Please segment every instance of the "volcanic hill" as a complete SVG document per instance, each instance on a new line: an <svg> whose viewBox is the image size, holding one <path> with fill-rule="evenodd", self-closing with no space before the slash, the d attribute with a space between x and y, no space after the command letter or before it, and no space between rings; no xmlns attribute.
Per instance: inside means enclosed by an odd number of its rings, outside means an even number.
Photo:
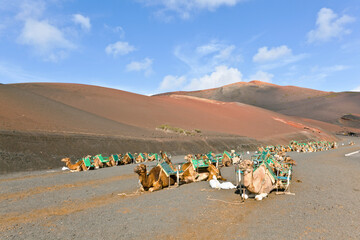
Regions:
<svg viewBox="0 0 360 240"><path fill-rule="evenodd" d="M178 154L228 150L233 149L241 150L252 149L261 144L269 144L288 143L291 139L304 140L335 140L333 133L342 129L338 126L318 121L289 116L244 103L227 102L177 94L154 96L145 96L119 90L89 85L57 83L25 83L23 84L0 84L0 161L3 165L2 171L14 171L61 166L60 158L67 156L74 158L101 153L105 154L130 152L155 152L162 150ZM314 90L309 93L312 97L327 94Z"/></svg>
<svg viewBox="0 0 360 240"><path fill-rule="evenodd" d="M360 113L360 92L327 92L293 86L281 86L269 83L258 81L252 81L250 82L240 82L216 88L198 91L180 92L173 92L161 94L162 95L185 95L227 102L238 102L256 106L287 115L313 119L340 125L344 126L360 128L360 122L355 115ZM356 117L346 117L346 115L352 115Z"/></svg>

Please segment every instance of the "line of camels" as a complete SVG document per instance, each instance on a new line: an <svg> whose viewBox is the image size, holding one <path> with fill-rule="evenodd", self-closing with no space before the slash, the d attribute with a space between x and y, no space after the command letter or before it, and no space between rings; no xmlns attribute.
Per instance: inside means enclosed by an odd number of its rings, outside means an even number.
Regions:
<svg viewBox="0 0 360 240"><path fill-rule="evenodd" d="M106 158L105 158L100 154L94 156L88 155L79 160L74 163L72 163L70 158L64 158L60 160L65 163L66 167L72 172L87 171L87 170L96 169L107 167L111 167L119 165L125 165L135 163L158 161L160 158L158 153L138 153L140 154L135 153L135 158L129 151L125 154L113 154ZM88 165L87 162L85 162L88 161Z"/></svg>
<svg viewBox="0 0 360 240"><path fill-rule="evenodd" d="M236 153L234 150L216 155L213 153L193 155L189 154L184 157L185 163L177 166L173 164L169 155L161 150L158 159L154 157L150 160L144 156L151 155L144 153L140 154L135 158L130 154L127 153L116 161L114 155L110 156L106 166L122 165L132 163L141 163L134 168L134 172L138 175L142 191L149 191L151 192L172 186L201 181L205 180L209 181L215 177L216 179L226 181L221 175L220 167L227 167L233 165L242 173L242 184L247 191L241 195L246 199L251 194L255 195L255 200L261 200L266 197L269 193L275 189L286 190L290 182L292 172L292 166L296 165L295 160L285 154L288 152L311 152L324 151L337 148L337 143L324 141L303 143L295 141L291 141L289 145L267 146L259 147L255 155L250 159L242 159L242 155ZM73 171L88 170L83 161L72 164L69 158L65 158L60 161L65 162L67 167ZM157 160L159 163L148 172L146 165L140 162ZM94 165L100 167L101 163L100 158L94 158ZM198 161L202 161L202 165L196 165Z"/></svg>

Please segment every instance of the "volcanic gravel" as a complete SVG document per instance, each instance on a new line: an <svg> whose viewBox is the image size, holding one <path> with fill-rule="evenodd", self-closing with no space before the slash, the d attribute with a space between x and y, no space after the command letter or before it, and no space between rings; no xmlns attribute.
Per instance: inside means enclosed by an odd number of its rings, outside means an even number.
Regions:
<svg viewBox="0 0 360 240"><path fill-rule="evenodd" d="M341 239L360 239L360 186L360 155L356 154L345 158L344 154L360 149L360 140L356 138L345 138L343 147L340 143L339 149L313 153L289 153L298 162L294 169L291 191L296 195L277 195L274 191L264 201L247 200L241 204L239 195L233 190L215 190L210 188L208 182L193 183L151 193L138 193L138 177L133 171L134 165L119 166L84 172L72 173L58 169L52 170L5 174L0 176L0 239L175 239ZM223 176L235 183L234 167L221 168ZM172 157L174 163L184 162L183 156ZM355 141L354 147L347 144L350 140ZM147 163L150 169L156 163Z"/></svg>

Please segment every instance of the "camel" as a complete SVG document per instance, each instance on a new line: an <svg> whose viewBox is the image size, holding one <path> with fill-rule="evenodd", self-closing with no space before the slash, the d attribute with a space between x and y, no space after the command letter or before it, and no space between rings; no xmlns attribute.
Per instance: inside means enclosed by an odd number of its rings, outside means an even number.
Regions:
<svg viewBox="0 0 360 240"><path fill-rule="evenodd" d="M147 154L147 160L149 161L153 161L158 160L158 154L156 153L151 153Z"/></svg>
<svg viewBox="0 0 360 240"><path fill-rule="evenodd" d="M85 165L83 161L84 160L81 160L77 162L74 164L72 164L70 158L63 158L61 161L66 163L66 167L68 167L69 168L71 172L75 172L84 171L88 170L88 169Z"/></svg>
<svg viewBox="0 0 360 240"><path fill-rule="evenodd" d="M124 165L129 164L133 162L133 158L130 157L129 153L126 153L126 154L121 161L121 164Z"/></svg>
<svg viewBox="0 0 360 240"><path fill-rule="evenodd" d="M145 162L148 158L146 152L145 154L143 153L139 153L137 157L136 156L135 161L136 163Z"/></svg>
<svg viewBox="0 0 360 240"><path fill-rule="evenodd" d="M253 162L250 160L244 160L239 164L240 170L244 172L244 185L249 192L252 193L256 194L255 199L257 200L261 200L266 197L270 192L276 188L275 180L272 178L265 164L261 164L254 172L253 169L254 169ZM248 196L249 195L245 194L243 196L246 200Z"/></svg>
<svg viewBox="0 0 360 240"><path fill-rule="evenodd" d="M108 161L109 164L107 165L111 167L112 166L118 165L117 164L116 160L115 160L113 155L112 154L109 158L109 163Z"/></svg>
<svg viewBox="0 0 360 240"><path fill-rule="evenodd" d="M122 157L123 159L122 154L117 154L118 156L118 162L117 160L116 165L122 165Z"/></svg>
<svg viewBox="0 0 360 240"><path fill-rule="evenodd" d="M297 165L295 160L288 156L287 155L284 159L284 163L287 163L293 165Z"/></svg>
<svg viewBox="0 0 360 240"><path fill-rule="evenodd" d="M87 166L87 169L89 169L93 167L95 169L100 169L98 168L103 167L103 163L97 158L92 158L92 156L90 155L86 155L88 156L84 157L84 159L89 159L90 163L89 164L93 165L91 166Z"/></svg>
<svg viewBox="0 0 360 240"><path fill-rule="evenodd" d="M149 174L147 174L146 165L142 164L140 164L134 168L134 172L138 174L139 176L139 181L142 187L141 188L142 191L149 191L151 192L162 189L162 188L169 187L169 179L166 175L165 173L159 165L155 167L150 170ZM176 180L171 177L170 178L170 185L174 185L176 181Z"/></svg>
<svg viewBox="0 0 360 240"><path fill-rule="evenodd" d="M218 170L208 159L208 168L201 170L201 172L197 172L194 168L191 159L194 157L190 154L188 154L184 159L188 161L181 166L181 170L183 171L182 175L180 176L180 180L186 183L202 181L206 179L209 181L215 176L215 177L220 180L227 181L221 175L219 168ZM171 166L172 166L171 161L167 163Z"/></svg>
<svg viewBox="0 0 360 240"><path fill-rule="evenodd" d="M228 167L232 164L232 160L231 157L230 159L228 155L224 153L223 156L222 161L222 165Z"/></svg>

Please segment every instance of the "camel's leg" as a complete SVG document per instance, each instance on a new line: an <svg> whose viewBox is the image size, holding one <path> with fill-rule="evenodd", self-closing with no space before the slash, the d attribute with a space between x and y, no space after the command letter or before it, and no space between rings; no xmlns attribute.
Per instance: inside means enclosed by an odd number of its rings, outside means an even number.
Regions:
<svg viewBox="0 0 360 240"><path fill-rule="evenodd" d="M217 176L218 181L219 180L226 181L228 180L219 175L220 176Z"/></svg>
<svg viewBox="0 0 360 240"><path fill-rule="evenodd" d="M269 195L266 193L262 193L257 195L256 194L255 199L260 201L261 200L267 197Z"/></svg>
<svg viewBox="0 0 360 240"><path fill-rule="evenodd" d="M89 169L84 165L86 164L82 163L81 166L82 171L87 171Z"/></svg>
<svg viewBox="0 0 360 240"><path fill-rule="evenodd" d="M209 173L199 173L198 178L197 176L196 181L202 181L208 178L209 177Z"/></svg>
<svg viewBox="0 0 360 240"><path fill-rule="evenodd" d="M242 194L242 198L246 200L247 199L249 198L248 194L244 193Z"/></svg>
<svg viewBox="0 0 360 240"><path fill-rule="evenodd" d="M149 189L150 193L151 192L162 189L162 184L159 182L155 182L157 183L154 183L152 188Z"/></svg>

